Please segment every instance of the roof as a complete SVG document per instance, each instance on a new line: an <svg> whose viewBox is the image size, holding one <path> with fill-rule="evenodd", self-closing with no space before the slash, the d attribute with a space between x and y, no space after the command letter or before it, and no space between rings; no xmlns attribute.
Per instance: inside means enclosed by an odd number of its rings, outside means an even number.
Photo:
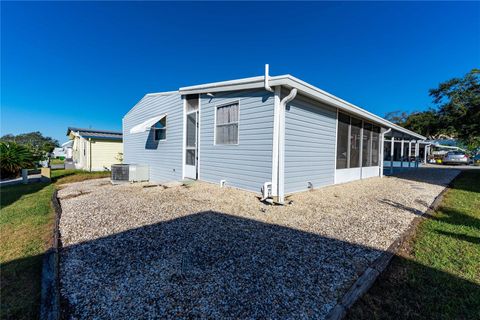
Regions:
<svg viewBox="0 0 480 320"><path fill-rule="evenodd" d="M297 78L287 74L288 75L270 76L268 82L270 87L281 86L289 88L296 88L300 93L313 99L337 108L342 111L367 119L377 124L418 139L425 140L426 137L404 128L389 121L366 110L333 95ZM211 83L180 88L179 93L183 95L190 94L212 93L217 92L252 89L264 87L265 76L254 77Z"/></svg>
<svg viewBox="0 0 480 320"><path fill-rule="evenodd" d="M70 146L70 148L73 144L73 140L68 140L68 141L62 144L61 146L64 147Z"/></svg>
<svg viewBox="0 0 480 320"><path fill-rule="evenodd" d="M74 132L80 136L87 138L101 139L110 140L122 140L123 135L121 131L102 130L94 129L80 128L72 127L68 127L66 135L68 136L71 132Z"/></svg>

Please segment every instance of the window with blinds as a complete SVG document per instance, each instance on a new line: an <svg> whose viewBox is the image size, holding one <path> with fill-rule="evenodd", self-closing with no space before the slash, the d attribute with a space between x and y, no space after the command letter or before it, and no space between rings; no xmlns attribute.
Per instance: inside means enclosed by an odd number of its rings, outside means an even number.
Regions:
<svg viewBox="0 0 480 320"><path fill-rule="evenodd" d="M239 105L238 103L239 102L217 107L216 112L216 131L215 144L220 145L227 145L238 144L239 136L238 128L239 122Z"/></svg>

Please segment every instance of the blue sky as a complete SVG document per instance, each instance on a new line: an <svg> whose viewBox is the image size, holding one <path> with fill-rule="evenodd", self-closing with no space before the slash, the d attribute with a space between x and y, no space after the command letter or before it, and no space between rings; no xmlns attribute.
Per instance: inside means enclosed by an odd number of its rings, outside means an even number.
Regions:
<svg viewBox="0 0 480 320"><path fill-rule="evenodd" d="M428 89L447 79L465 74L474 67L480 67L480 3L430 3L325 2L321 3L184 3L143 2L137 3L90 2L86 3L11 3L1 2L1 134L40 131L63 142L67 126L120 130L122 117L145 93L174 90L182 86L261 75L265 63L269 63L272 76L289 73L381 116L390 111L398 110L411 111L424 109L431 105Z"/></svg>

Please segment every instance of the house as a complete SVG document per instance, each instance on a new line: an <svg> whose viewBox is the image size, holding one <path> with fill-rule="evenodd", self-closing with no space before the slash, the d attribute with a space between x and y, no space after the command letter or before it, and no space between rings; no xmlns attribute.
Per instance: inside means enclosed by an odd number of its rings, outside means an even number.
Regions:
<svg viewBox="0 0 480 320"><path fill-rule="evenodd" d="M110 170L111 165L113 164L122 162L123 149L122 138L122 133L123 132L69 127L67 131L67 136L73 141L72 150L72 159L76 169L81 169L89 171L97 171Z"/></svg>
<svg viewBox="0 0 480 320"><path fill-rule="evenodd" d="M157 182L187 179L196 179L257 192L262 189L280 203L284 201L285 195L310 189L365 178L383 175L383 142L386 137L417 142L426 138L401 127L290 75L269 76L267 66L265 76L255 77L184 87L172 92L151 93L144 96L123 118L124 150L124 163L147 164L150 169L150 180Z"/></svg>
<svg viewBox="0 0 480 320"><path fill-rule="evenodd" d="M65 159L66 155L65 151L63 147L55 147L52 152L52 157L54 158Z"/></svg>
<svg viewBox="0 0 480 320"><path fill-rule="evenodd" d="M65 159L67 160L71 160L73 157L73 141L75 140L68 140L68 141L64 143L61 145L64 153L65 155Z"/></svg>

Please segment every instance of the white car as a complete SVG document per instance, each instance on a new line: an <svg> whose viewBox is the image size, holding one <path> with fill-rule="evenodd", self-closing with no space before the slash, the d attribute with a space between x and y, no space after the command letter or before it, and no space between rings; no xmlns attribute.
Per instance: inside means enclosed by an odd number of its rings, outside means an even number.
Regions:
<svg viewBox="0 0 480 320"><path fill-rule="evenodd" d="M468 165L469 162L468 157L466 154L460 151L449 151L444 157L442 161L443 164L461 164Z"/></svg>

